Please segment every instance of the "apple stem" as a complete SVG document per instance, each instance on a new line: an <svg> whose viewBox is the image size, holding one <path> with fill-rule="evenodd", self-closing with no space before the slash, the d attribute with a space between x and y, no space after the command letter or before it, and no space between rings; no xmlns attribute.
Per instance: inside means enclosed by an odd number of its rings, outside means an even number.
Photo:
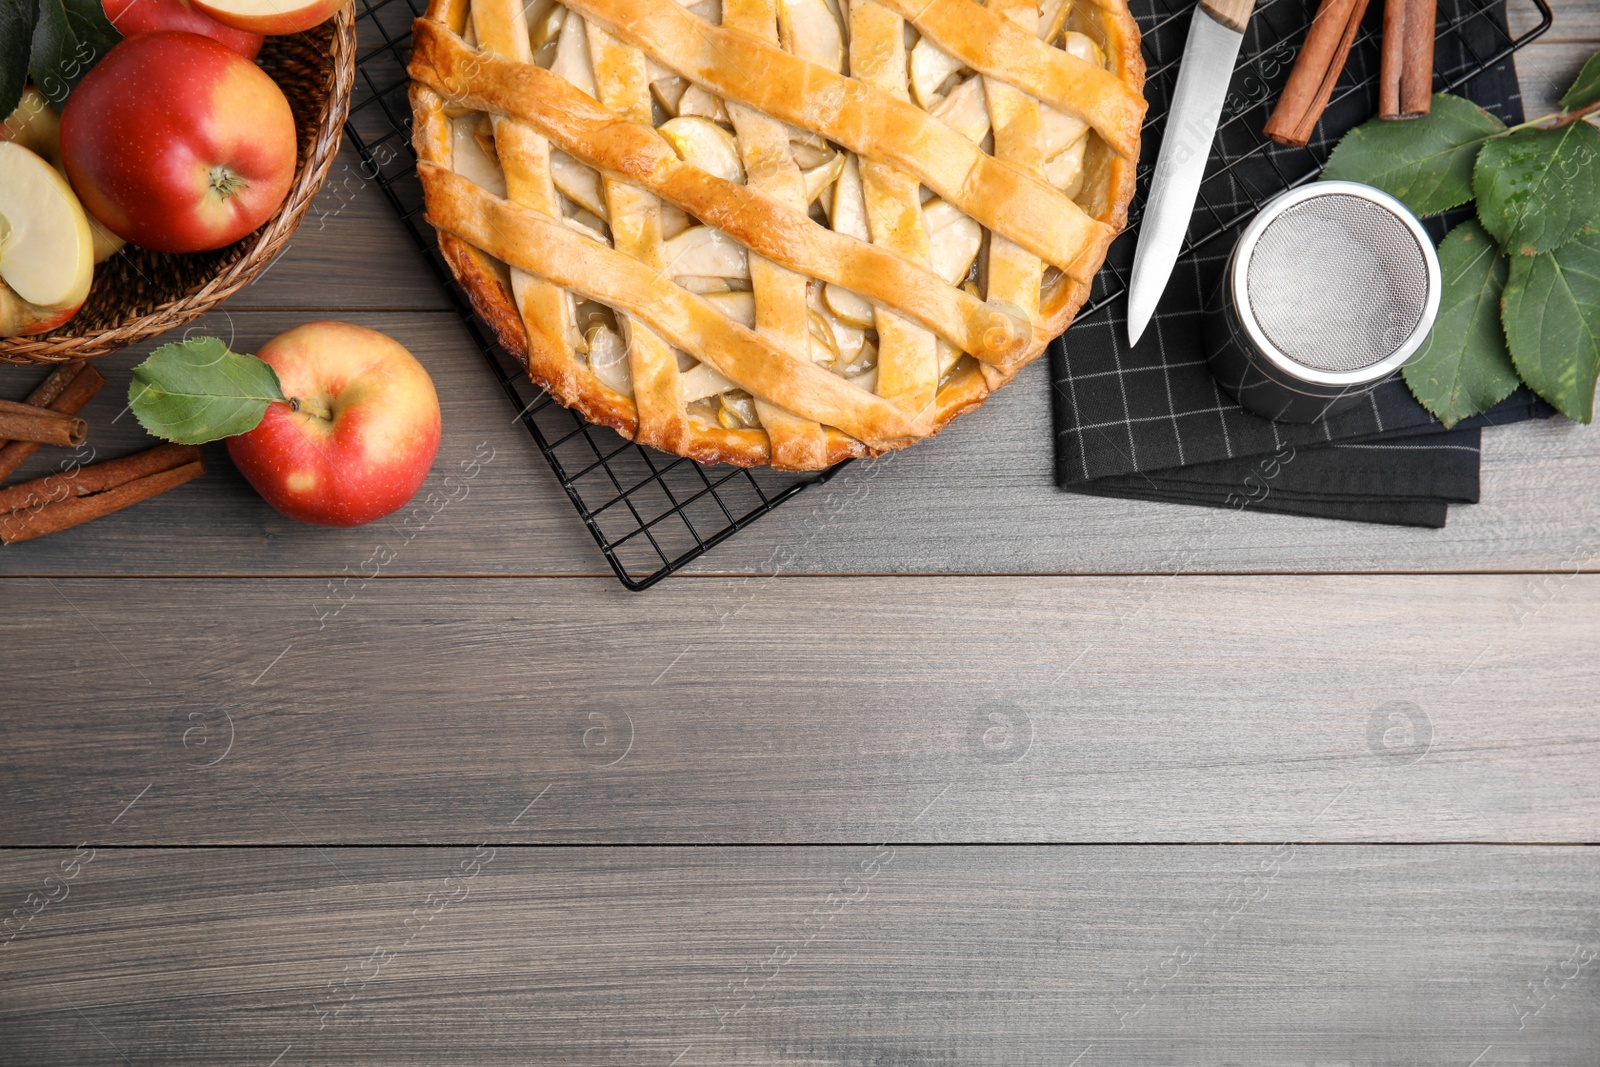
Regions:
<svg viewBox="0 0 1600 1067"><path fill-rule="evenodd" d="M298 412L302 411L326 421L331 421L333 417L331 410L326 407L308 402L296 397L291 397L288 401L291 411Z"/></svg>
<svg viewBox="0 0 1600 1067"><path fill-rule="evenodd" d="M216 166L210 169L209 180L210 189L218 195L225 199L233 197L243 190L249 187L249 183L236 173L223 166Z"/></svg>

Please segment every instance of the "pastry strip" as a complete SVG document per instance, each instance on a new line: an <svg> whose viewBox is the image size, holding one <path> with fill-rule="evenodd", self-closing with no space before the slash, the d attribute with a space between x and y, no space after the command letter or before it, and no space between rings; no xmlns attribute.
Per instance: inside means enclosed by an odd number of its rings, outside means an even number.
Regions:
<svg viewBox="0 0 1600 1067"><path fill-rule="evenodd" d="M787 129L782 123L732 99L724 102L733 125L748 185L803 215L807 209L804 183L789 146ZM749 260L758 330L800 359L809 359L810 330L806 300L806 277L756 253ZM825 465L826 443L820 424L794 415L762 398L755 399L758 416L769 437L773 467L789 469L816 469ZM774 0L724 0L723 24L775 44L778 39Z"/></svg>
<svg viewBox="0 0 1600 1067"><path fill-rule="evenodd" d="M809 218L744 185L717 178L682 162L659 134L614 115L549 71L475 51L443 27L426 19L415 22L411 75L453 101L480 110L516 115L572 155L601 171L633 181L766 257L795 271L841 285L876 304L908 315L981 361L1005 364L1037 351L1045 338L1035 338L1026 323L951 286L925 268L882 247L867 244L820 227Z"/></svg>
<svg viewBox="0 0 1600 1067"><path fill-rule="evenodd" d="M714 26L669 0L570 0L568 7L604 24L661 63L704 88L821 135L862 156L887 159L914 174L931 189L988 228L1012 238L1077 280L1088 281L1115 232L1044 181L994 158L916 106L800 58L750 36Z"/></svg>
<svg viewBox="0 0 1600 1067"><path fill-rule="evenodd" d="M493 119L496 154L505 175L508 199L548 214L560 214L550 169L548 141L524 125L499 115ZM550 351L560 355L567 374L577 374L572 344L575 334L571 302L561 290L513 268L511 275L512 295L527 334ZM517 0L473 0L471 14L476 35L483 48L519 63L532 65L528 27L523 5Z"/></svg>
<svg viewBox="0 0 1600 1067"><path fill-rule="evenodd" d="M1142 97L1116 74L1038 39L1036 20L1022 28L992 5L988 9L971 0L878 0L907 20L942 50L988 78L1003 81L1065 113L1084 120L1123 158L1136 157L1139 134L1146 104Z"/></svg>
<svg viewBox="0 0 1600 1067"><path fill-rule="evenodd" d="M783 351L766 338L729 319L703 299L627 255L591 241L557 220L501 199L439 165L423 159L418 166L427 199L427 220L499 258L564 288L637 317L672 344L705 363L742 388L799 415L833 425L875 449L897 448L930 432L931 416L915 420L887 401L810 362Z"/></svg>
<svg viewBox="0 0 1600 1067"><path fill-rule="evenodd" d="M995 140L995 155L1035 174L1043 175L1043 133L1039 102L998 78L985 75L984 90ZM1031 322L1038 322L1043 262L1025 248L1000 235L991 235L986 268L986 297L1013 306ZM1036 28L1039 18L1037 0L989 0L989 9L1026 28ZM1003 371L984 370L984 378L993 389L1008 378Z"/></svg>
<svg viewBox="0 0 1600 1067"><path fill-rule="evenodd" d="M879 336L878 393L915 412L931 407L935 402L939 373L934 334L895 313L879 307L874 309L874 322ZM917 263L926 263L928 240L922 214L917 179L883 161L861 157L859 162L869 231L874 243L888 247ZM909 74L902 19L873 0L856 0L850 6L850 75L903 100L909 100L907 85Z"/></svg>
<svg viewBox="0 0 1600 1067"><path fill-rule="evenodd" d="M627 348L634 400L638 411L637 441L675 453L688 435L687 416L677 359L667 344L647 327L619 311L617 316ZM644 55L596 25L587 26L588 44L600 102L634 122L649 123L653 112ZM654 195L618 179L605 176L603 184L614 248L656 271L664 270L660 202ZM573 32L576 19L570 15L562 33Z"/></svg>

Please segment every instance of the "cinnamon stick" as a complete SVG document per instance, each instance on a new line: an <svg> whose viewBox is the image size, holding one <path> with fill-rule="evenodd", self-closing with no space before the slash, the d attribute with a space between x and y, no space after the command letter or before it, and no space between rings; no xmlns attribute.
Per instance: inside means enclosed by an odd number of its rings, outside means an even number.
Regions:
<svg viewBox="0 0 1600 1067"><path fill-rule="evenodd" d="M87 424L81 419L45 408L23 403L0 400L0 439L75 447L83 443L87 434Z"/></svg>
<svg viewBox="0 0 1600 1067"><path fill-rule="evenodd" d="M1381 56L1379 117L1388 120L1416 119L1429 112L1431 104L1436 24L1436 0L1386 0Z"/></svg>
<svg viewBox="0 0 1600 1067"><path fill-rule="evenodd" d="M0 490L0 544L13 544L60 531L103 516L164 492L203 473L199 450L192 446L166 444L131 456L55 474Z"/></svg>
<svg viewBox="0 0 1600 1067"><path fill-rule="evenodd" d="M1401 119L1400 87L1404 68L1405 33L1408 11L1414 0L1385 0L1382 30L1379 85L1379 117L1385 119Z"/></svg>
<svg viewBox="0 0 1600 1067"><path fill-rule="evenodd" d="M1293 146L1306 146L1331 96L1345 65L1369 0L1322 0L1275 110L1264 128L1264 134L1277 143Z"/></svg>
<svg viewBox="0 0 1600 1067"><path fill-rule="evenodd" d="M1403 72L1400 82L1400 118L1416 118L1428 113L1431 105L1434 64L1434 44L1436 28L1436 0L1412 0L1407 4L1403 52Z"/></svg>
<svg viewBox="0 0 1600 1067"><path fill-rule="evenodd" d="M105 377L83 360L63 364L29 394L25 403L69 415L75 415L106 383ZM0 483L16 471L39 447L38 442L6 441L0 438Z"/></svg>
<svg viewBox="0 0 1600 1067"><path fill-rule="evenodd" d="M26 403L42 407L49 407L59 398L62 393L84 370L89 369L87 362L80 360L59 364L25 399Z"/></svg>

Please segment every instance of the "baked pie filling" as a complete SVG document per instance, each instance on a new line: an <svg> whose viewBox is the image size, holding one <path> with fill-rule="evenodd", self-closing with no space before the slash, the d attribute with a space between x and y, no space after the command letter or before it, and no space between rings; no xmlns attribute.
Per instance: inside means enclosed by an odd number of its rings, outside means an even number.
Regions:
<svg viewBox="0 0 1600 1067"><path fill-rule="evenodd" d="M1136 28L1120 0L702 0L437 0L416 27L412 65L415 135L429 215L453 270L508 349L526 353L529 374L560 401L640 442L701 460L812 469L926 438L1009 379L1070 323L1127 212L1144 104Z"/></svg>

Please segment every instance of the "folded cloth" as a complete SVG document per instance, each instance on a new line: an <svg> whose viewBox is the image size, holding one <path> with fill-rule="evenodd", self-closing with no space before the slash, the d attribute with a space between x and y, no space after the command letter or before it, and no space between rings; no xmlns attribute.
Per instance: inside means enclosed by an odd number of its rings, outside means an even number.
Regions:
<svg viewBox="0 0 1600 1067"><path fill-rule="evenodd" d="M1215 495L1186 493L1177 489L1159 488L1146 491L1103 486L1098 483L1088 483L1071 490L1082 494L1214 507L1226 506L1307 517L1439 529L1446 524L1448 503L1436 500L1354 500L1292 499L1281 494L1234 505L1221 504Z"/></svg>
<svg viewBox="0 0 1600 1067"><path fill-rule="evenodd" d="M1286 446L1266 455L1114 476L1074 485L1073 491L1086 494L1275 512L1359 521L1442 528L1449 503L1476 503L1479 496L1480 433L1483 427L1550 415L1551 409L1524 389L1494 409L1446 431L1442 427L1412 435L1390 434L1311 447Z"/></svg>
<svg viewBox="0 0 1600 1067"><path fill-rule="evenodd" d="M1248 464L1235 460L1102 479L1077 487L1082 493L1267 511L1436 528L1444 526L1448 503L1474 503L1478 498L1480 429L1471 429L1298 449L1291 446Z"/></svg>
<svg viewBox="0 0 1600 1067"><path fill-rule="evenodd" d="M1057 479L1060 488L1081 493L1419 526L1443 526L1448 504L1477 501L1480 428L1553 414L1547 405L1522 389L1491 412L1447 432L1411 395L1398 376L1383 383L1361 402L1313 424L1278 423L1246 412L1218 387L1205 361L1202 314L1239 232L1236 226L1180 259L1153 321L1138 347L1128 348L1124 299L1118 298L1080 321L1050 349ZM1244 204L1264 200L1263 175L1293 173L1295 149L1273 149L1222 171L1214 165L1202 192L1192 233L1214 226L1223 215L1215 204ZM1483 12L1473 0L1440 0L1440 25L1460 25L1437 44L1440 71L1465 70L1473 56L1493 55L1506 41L1503 2ZM1523 112L1514 67L1509 57L1457 90L1514 124ZM1337 99L1320 124L1311 150L1322 160L1340 135L1374 113L1376 89L1370 85ZM1224 129L1216 152L1228 160L1251 145L1267 110L1258 103L1258 112ZM1131 258L1133 234L1119 239L1101 284ZM1350 68L1358 78L1369 57L1358 51ZM1435 238L1447 228L1435 222Z"/></svg>

